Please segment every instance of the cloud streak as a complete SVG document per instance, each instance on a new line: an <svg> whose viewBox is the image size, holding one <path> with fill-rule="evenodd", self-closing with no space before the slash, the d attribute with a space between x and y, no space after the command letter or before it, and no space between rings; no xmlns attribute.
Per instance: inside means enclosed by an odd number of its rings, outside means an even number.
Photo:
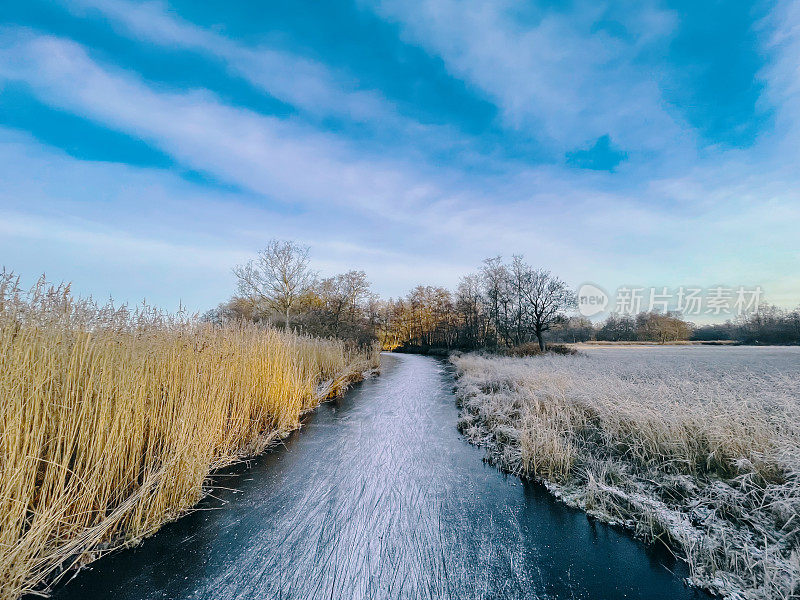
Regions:
<svg viewBox="0 0 800 600"><path fill-rule="evenodd" d="M287 103L319 118L334 116L362 123L398 118L395 108L376 91L359 89L352 77L336 72L317 62L295 54L266 46L250 47L237 43L222 35L200 28L167 11L164 4L157 2L136 3L125 0L78 0L69 3L68 8L77 14L99 13L129 36L165 48L180 48L199 52L221 60L234 75L244 78L254 86Z"/></svg>
<svg viewBox="0 0 800 600"><path fill-rule="evenodd" d="M398 218L413 205L431 201L427 184L407 180L402 173L383 161L360 158L345 141L295 122L259 114L247 109L223 104L209 91L193 90L180 93L156 91L133 75L100 65L90 58L84 48L68 40L29 32L5 36L12 42L0 50L0 76L27 84L41 100L147 141L185 165L279 202L310 204L324 202L334 206L345 205Z"/></svg>
<svg viewBox="0 0 800 600"><path fill-rule="evenodd" d="M608 134L626 149L641 152L675 153L676 145L685 152L693 143L693 135L665 105L658 84L659 73L643 62L643 55L665 45L674 26L674 16L647 3L633 7L618 25L623 32L596 27L604 19L602 4L579 2L569 10L537 13L523 26L517 17L519 7L516 3L475 0L465 3L448 0L421 0L410 2L383 0L372 6L377 13L399 23L406 38L439 55L454 75L465 78L479 88L500 107L506 125L534 136L541 136L562 153Z"/></svg>

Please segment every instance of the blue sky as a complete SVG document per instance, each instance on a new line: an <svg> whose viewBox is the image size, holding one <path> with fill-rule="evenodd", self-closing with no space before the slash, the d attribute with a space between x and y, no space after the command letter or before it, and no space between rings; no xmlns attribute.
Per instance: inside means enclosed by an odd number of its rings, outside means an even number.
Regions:
<svg viewBox="0 0 800 600"><path fill-rule="evenodd" d="M230 266L247 259L271 237L292 238L311 245L315 268L325 275L351 268L365 269L379 294L396 297L417 283L453 285L487 256L521 254L577 286L590 280L610 290L619 286L762 285L769 301L791 307L800 302L800 5L795 2L543 2L420 0L318 2L77 0L69 2L9 1L0 12L0 263L31 279L42 272L57 280L71 280L79 293L130 301L145 299L174 310L180 301L193 311L211 307L235 291Z"/></svg>

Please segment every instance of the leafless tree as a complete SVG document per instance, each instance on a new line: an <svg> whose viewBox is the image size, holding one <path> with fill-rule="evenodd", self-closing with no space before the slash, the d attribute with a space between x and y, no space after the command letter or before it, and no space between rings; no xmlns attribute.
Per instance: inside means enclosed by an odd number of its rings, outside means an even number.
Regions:
<svg viewBox="0 0 800 600"><path fill-rule="evenodd" d="M487 311L494 325L498 340L507 345L510 345L509 316L511 305L510 282L511 278L508 269L502 262L502 256L485 259L480 272L484 294L484 300L487 306Z"/></svg>
<svg viewBox="0 0 800 600"><path fill-rule="evenodd" d="M462 333L460 342L463 347L473 348L485 342L487 326L483 308L483 300L480 277L476 275L467 275L461 279L456 293L454 306L462 326Z"/></svg>
<svg viewBox="0 0 800 600"><path fill-rule="evenodd" d="M336 336L340 335L340 325L353 326L365 310L364 304L370 299L370 284L364 271L351 270L347 272L320 280L309 291L310 300L325 312L324 316L317 311L317 318L323 317L330 334Z"/></svg>
<svg viewBox="0 0 800 600"><path fill-rule="evenodd" d="M308 263L309 248L292 241L272 239L258 254L256 259L235 267L233 271L238 279L239 291L243 295L265 304L285 317L285 327L289 329L291 313L296 307L314 280L314 274L309 270Z"/></svg>
<svg viewBox="0 0 800 600"><path fill-rule="evenodd" d="M351 319L354 319L359 305L363 301L367 299L370 289L370 284L364 271L351 270L339 276L346 295Z"/></svg>
<svg viewBox="0 0 800 600"><path fill-rule="evenodd" d="M514 255L511 263L507 268L509 279L510 296L512 300L512 306L511 319L508 327L513 333L513 341L514 345L521 344L525 339L526 333L532 329L531 312L527 302L526 297L533 282L533 271L529 265L525 263L521 255Z"/></svg>
<svg viewBox="0 0 800 600"><path fill-rule="evenodd" d="M532 320L533 328L541 350L545 350L544 332L564 318L564 312L575 306L575 295L565 282L554 276L547 270L538 269L531 270L524 292Z"/></svg>

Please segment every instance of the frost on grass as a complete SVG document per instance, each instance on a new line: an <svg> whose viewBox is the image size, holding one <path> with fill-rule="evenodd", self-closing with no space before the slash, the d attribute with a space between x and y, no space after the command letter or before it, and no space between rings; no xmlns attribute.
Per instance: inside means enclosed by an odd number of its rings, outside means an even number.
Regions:
<svg viewBox="0 0 800 600"><path fill-rule="evenodd" d="M486 448L489 459L508 471L543 481L556 496L600 519L627 527L646 540L664 542L689 564L692 584L732 598L793 598L800 594L800 394L795 377L785 372L758 372L745 369L692 369L673 364L638 360L633 354L621 360L606 356L550 356L518 359L463 354L452 359L458 371L457 393L461 407L459 428L470 441Z"/></svg>

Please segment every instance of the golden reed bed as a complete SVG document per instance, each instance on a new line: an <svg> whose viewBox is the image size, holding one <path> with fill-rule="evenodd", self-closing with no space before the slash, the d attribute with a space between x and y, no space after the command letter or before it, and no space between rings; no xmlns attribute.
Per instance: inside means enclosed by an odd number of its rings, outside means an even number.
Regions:
<svg viewBox="0 0 800 600"><path fill-rule="evenodd" d="M99 552L147 536L197 503L204 493L204 485L211 470L262 451L276 436L298 426L300 415L341 390L365 370L377 366L377 352L350 350L341 342L308 338L243 324L215 327L190 318L171 317L144 307L134 311L72 298L68 287L50 287L42 280L31 293L21 293L13 277L4 272L0 281L0 586L0 598L12 598L41 588L71 566L96 558Z"/></svg>

